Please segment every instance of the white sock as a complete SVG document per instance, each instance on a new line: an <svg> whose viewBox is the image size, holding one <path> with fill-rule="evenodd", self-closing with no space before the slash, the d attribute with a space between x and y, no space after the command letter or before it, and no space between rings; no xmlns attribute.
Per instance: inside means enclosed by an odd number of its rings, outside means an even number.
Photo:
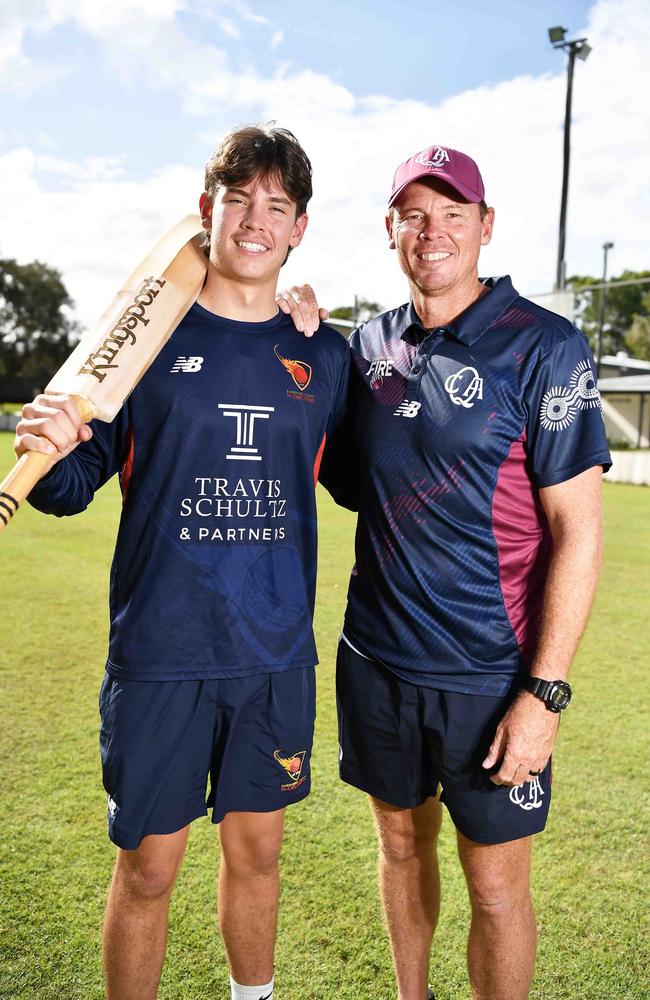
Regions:
<svg viewBox="0 0 650 1000"><path fill-rule="evenodd" d="M273 1000L274 978L267 984L250 986L237 984L231 975L230 979L231 991L231 1000Z"/></svg>

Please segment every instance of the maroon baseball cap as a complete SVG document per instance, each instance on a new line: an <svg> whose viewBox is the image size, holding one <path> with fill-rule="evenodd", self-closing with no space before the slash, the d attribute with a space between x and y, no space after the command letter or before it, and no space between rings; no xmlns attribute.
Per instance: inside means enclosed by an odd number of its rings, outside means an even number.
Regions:
<svg viewBox="0 0 650 1000"><path fill-rule="evenodd" d="M394 176L392 190L388 204L392 206L404 189L411 183L427 177L435 177L444 181L452 187L470 203L478 203L484 200L485 194L483 181L477 165L470 157L463 153L447 147L437 145L426 148L413 156L398 167Z"/></svg>

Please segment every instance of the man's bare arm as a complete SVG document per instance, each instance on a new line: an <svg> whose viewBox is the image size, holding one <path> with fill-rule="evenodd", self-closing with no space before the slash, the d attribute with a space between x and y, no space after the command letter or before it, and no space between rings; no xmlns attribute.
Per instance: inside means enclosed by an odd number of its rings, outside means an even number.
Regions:
<svg viewBox="0 0 650 1000"><path fill-rule="evenodd" d="M540 490L540 497L552 534L553 548L544 595L543 614L537 651L530 670L531 675L549 680L565 680L588 619L596 588L602 556L602 516L601 493L602 467L596 466L563 483ZM552 752L559 722L559 714L549 711L543 702L528 692L522 691L501 721L483 767L489 769L499 764L499 769L490 779L496 784L515 785L531 780L531 771L542 771Z"/></svg>

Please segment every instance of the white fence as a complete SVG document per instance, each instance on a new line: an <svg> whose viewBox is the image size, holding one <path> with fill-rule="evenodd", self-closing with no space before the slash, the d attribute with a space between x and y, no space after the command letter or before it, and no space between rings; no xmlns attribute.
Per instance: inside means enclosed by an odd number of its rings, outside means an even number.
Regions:
<svg viewBox="0 0 650 1000"><path fill-rule="evenodd" d="M20 418L19 415L12 413L0 413L0 431L14 431Z"/></svg>
<svg viewBox="0 0 650 1000"><path fill-rule="evenodd" d="M643 450L639 451L612 451L612 468L606 473L604 478L608 481L650 486L650 451Z"/></svg>

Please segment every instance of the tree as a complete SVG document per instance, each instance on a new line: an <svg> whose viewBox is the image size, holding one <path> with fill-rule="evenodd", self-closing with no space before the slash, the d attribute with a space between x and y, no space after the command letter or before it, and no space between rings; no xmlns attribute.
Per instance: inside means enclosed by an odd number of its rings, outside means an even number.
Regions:
<svg viewBox="0 0 650 1000"><path fill-rule="evenodd" d="M333 319L343 319L353 321L355 325L365 321L375 316L379 313L383 311L383 307L378 303L369 301L363 298L358 298L355 295L355 302L353 306L344 306L338 307L330 311L330 317Z"/></svg>
<svg viewBox="0 0 650 1000"><path fill-rule="evenodd" d="M70 352L73 341L78 338L79 328L70 315L73 304L58 271L38 261L22 265L11 259L0 259L0 377L9 380L24 379L32 385L42 389Z"/></svg>
<svg viewBox="0 0 650 1000"><path fill-rule="evenodd" d="M632 323L625 337L624 345L629 355L642 360L650 361L650 289L643 295L642 304L642 310L634 316Z"/></svg>
<svg viewBox="0 0 650 1000"><path fill-rule="evenodd" d="M626 285L617 287L613 283L607 290L603 329L603 354L611 354L626 347L628 335L636 317L648 319L650 302L647 295L649 284ZM602 283L601 279L590 276L572 276L567 283L577 292L577 298L579 325L588 338L592 349L596 354L599 331L602 289L587 290L586 286ZM610 278L612 283L637 279L650 278L650 271L637 272L625 270L619 276ZM634 353L628 346L629 353Z"/></svg>

